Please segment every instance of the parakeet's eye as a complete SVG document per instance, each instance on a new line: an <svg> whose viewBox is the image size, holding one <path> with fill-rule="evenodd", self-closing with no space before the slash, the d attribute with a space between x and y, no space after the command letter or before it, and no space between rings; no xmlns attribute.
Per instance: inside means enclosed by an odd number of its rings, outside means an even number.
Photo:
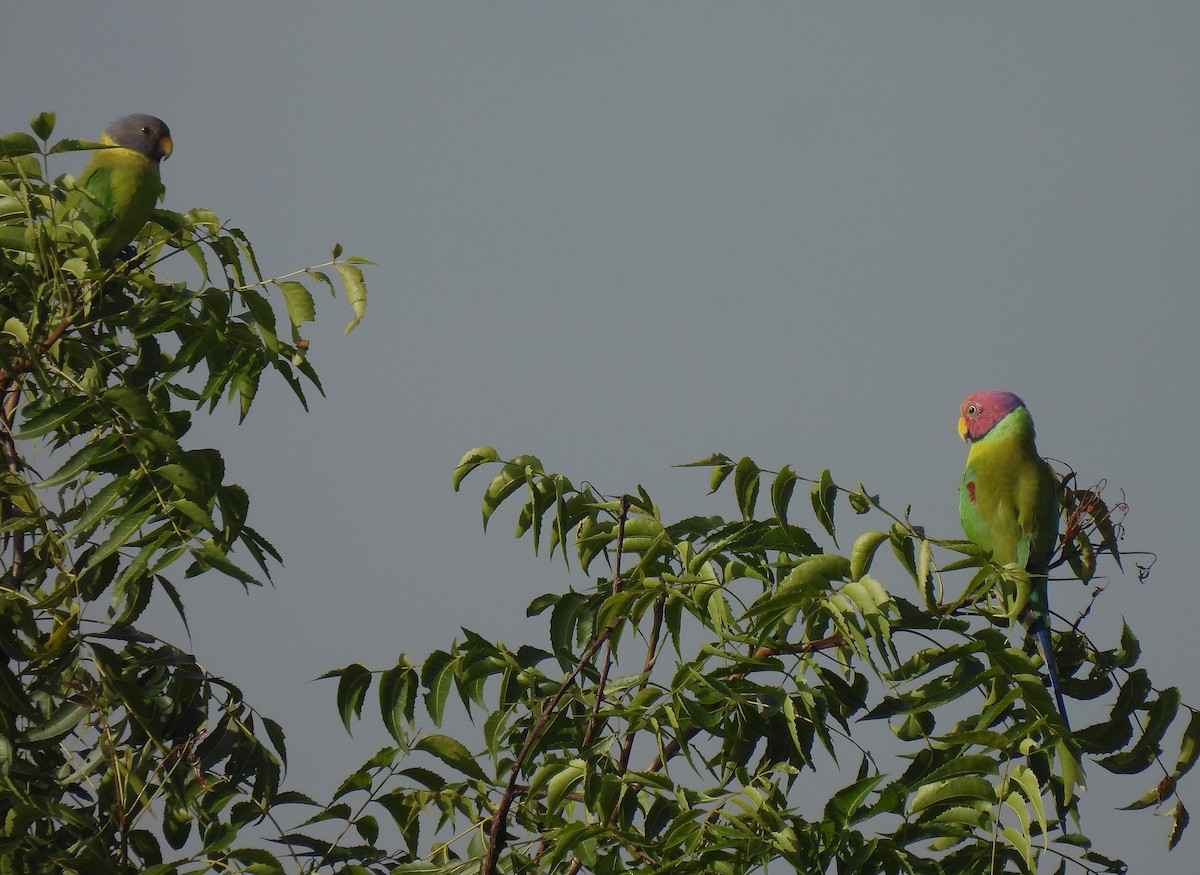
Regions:
<svg viewBox="0 0 1200 875"><path fill-rule="evenodd" d="M967 411L966 411L969 416L974 416L978 414L979 410L977 404L972 404L967 406Z"/></svg>
<svg viewBox="0 0 1200 875"><path fill-rule="evenodd" d="M140 129L142 134L146 135L150 135L151 131L149 127L143 127Z"/></svg>

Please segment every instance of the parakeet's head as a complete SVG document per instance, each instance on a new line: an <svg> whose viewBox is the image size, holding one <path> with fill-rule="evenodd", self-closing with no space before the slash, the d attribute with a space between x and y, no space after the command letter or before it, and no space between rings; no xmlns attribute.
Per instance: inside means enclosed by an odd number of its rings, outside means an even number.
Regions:
<svg viewBox="0 0 1200 875"><path fill-rule="evenodd" d="M117 145L139 153L157 163L161 160L170 156L173 150L173 144L168 126L159 118L145 114L131 114L114 121L106 128L101 137L101 142Z"/></svg>
<svg viewBox="0 0 1200 875"><path fill-rule="evenodd" d="M1014 393L1004 390L985 390L970 395L961 403L958 430L960 438L965 441L973 441L981 439L999 422L1014 410L1024 406L1024 402Z"/></svg>

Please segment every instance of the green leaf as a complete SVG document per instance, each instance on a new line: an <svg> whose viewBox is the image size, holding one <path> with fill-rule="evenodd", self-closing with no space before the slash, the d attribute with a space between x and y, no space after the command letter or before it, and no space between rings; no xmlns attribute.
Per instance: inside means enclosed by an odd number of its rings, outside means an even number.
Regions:
<svg viewBox="0 0 1200 875"><path fill-rule="evenodd" d="M426 660L422 668L421 676L422 684L428 689L424 695L427 711L434 724L440 726L444 713L445 703L453 683L455 660L451 655L442 651L433 651Z"/></svg>
<svg viewBox="0 0 1200 875"><path fill-rule="evenodd" d="M138 478L136 472L111 481L103 487L86 503L83 513L77 521L72 533L76 538L90 533L113 508L121 498L126 497L131 491Z"/></svg>
<svg viewBox="0 0 1200 875"><path fill-rule="evenodd" d="M29 334L25 323L15 317L10 317L4 322L3 329L3 333L10 335L17 340L20 344L24 346L29 344Z"/></svg>
<svg viewBox="0 0 1200 875"><path fill-rule="evenodd" d="M425 735L414 746L415 750L428 752L456 770L470 777L485 781L489 779L480 767L476 759L462 743L451 737L443 735Z"/></svg>
<svg viewBox="0 0 1200 875"><path fill-rule="evenodd" d="M869 811L863 810L864 801L874 788L885 778L885 774L876 774L862 779L842 789L832 796L825 807L825 820L835 828L844 828L869 815Z"/></svg>
<svg viewBox="0 0 1200 875"><path fill-rule="evenodd" d="M852 547L850 557L850 579L854 581L858 580L869 570L875 554L879 546L889 538L888 534L880 531L868 530L859 535Z"/></svg>
<svg viewBox="0 0 1200 875"><path fill-rule="evenodd" d="M22 427L15 436L19 440L26 440L41 436L58 429L66 423L73 422L80 418L80 413L95 402L90 398L86 397L71 396L58 401L39 413L25 421Z"/></svg>
<svg viewBox="0 0 1200 875"><path fill-rule="evenodd" d="M204 483L189 468L177 463L168 463L153 469L154 473L165 479L185 493L195 496L204 492Z"/></svg>
<svg viewBox="0 0 1200 875"><path fill-rule="evenodd" d="M834 521L834 508L837 491L836 485L833 483L829 469L824 469L818 481L813 487L811 493L812 507L817 518L833 540L837 544Z"/></svg>
<svg viewBox="0 0 1200 875"><path fill-rule="evenodd" d="M266 850L253 848L240 848L228 851L228 858L235 861L248 864L244 870L248 875L283 875L285 870L277 858Z"/></svg>
<svg viewBox="0 0 1200 875"><path fill-rule="evenodd" d="M140 425L153 425L156 421L156 413L146 395L129 386L120 385L107 388L100 399L105 403L120 408L136 423Z"/></svg>
<svg viewBox="0 0 1200 875"><path fill-rule="evenodd" d="M346 731L351 734L351 717L360 718L364 700L372 679L372 673L360 664L355 663L337 672L339 679L337 691L337 707Z"/></svg>
<svg viewBox="0 0 1200 875"><path fill-rule="evenodd" d="M481 446L468 451L462 458L455 468L453 476L453 489L457 493L463 479L472 471L483 464L500 461L500 457L496 450L489 446Z"/></svg>
<svg viewBox="0 0 1200 875"><path fill-rule="evenodd" d="M1180 745L1180 753L1172 777L1177 780L1189 772L1195 764L1200 753L1200 711L1192 710L1188 725L1183 734Z"/></svg>
<svg viewBox="0 0 1200 875"><path fill-rule="evenodd" d="M334 265L338 271L346 288L347 298L355 315L345 329L347 334L354 329L364 316L366 304L367 290L361 269L351 264L340 262ZM357 263L373 263L360 258L351 258Z"/></svg>
<svg viewBox="0 0 1200 875"><path fill-rule="evenodd" d="M585 618L590 619L589 609L590 605L586 597L579 593L568 592L559 599L551 613L550 636L551 645L556 656L571 662L575 638L585 637L577 632L581 624L590 630L590 623L583 622Z"/></svg>
<svg viewBox="0 0 1200 875"><path fill-rule="evenodd" d="M728 456L720 453L714 453L708 457L681 464L676 467L713 467L710 478L710 493L715 492L727 476L733 471L734 463Z"/></svg>
<svg viewBox="0 0 1200 875"><path fill-rule="evenodd" d="M485 492L483 499L483 522L485 530L490 518L497 508L515 491L529 482L530 478L543 473L540 460L533 456L521 455L504 464L501 470L493 479Z"/></svg>
<svg viewBox="0 0 1200 875"><path fill-rule="evenodd" d="M153 507L128 509L114 521L109 535L102 544L98 546L91 556L88 564L84 570L94 567L111 554L127 545L133 537L155 512Z"/></svg>
<svg viewBox="0 0 1200 875"><path fill-rule="evenodd" d="M545 801L546 811L557 814L562 805L564 797L583 780L585 773L585 763L583 759L576 758L563 765L548 781Z"/></svg>
<svg viewBox="0 0 1200 875"><path fill-rule="evenodd" d="M293 326L298 327L304 323L314 321L315 317L315 306L311 293L303 284L293 281L278 281L274 284L279 288L284 298L290 322Z"/></svg>
<svg viewBox="0 0 1200 875"><path fill-rule="evenodd" d="M0 703L13 712L27 718L33 717L36 713L29 699L29 692L9 667L7 659L0 659Z"/></svg>
<svg viewBox="0 0 1200 875"><path fill-rule="evenodd" d="M1190 823L1190 817L1181 799L1171 812L1172 824L1168 842L1168 850L1173 850L1178 844L1182 837L1184 831Z"/></svg>
<svg viewBox="0 0 1200 875"><path fill-rule="evenodd" d="M73 732L92 713L90 704L64 701L45 722L35 726L20 736L21 741L28 744L56 741Z"/></svg>
<svg viewBox="0 0 1200 875"><path fill-rule="evenodd" d="M940 809L952 804L957 805L995 804L996 797L993 785L982 777L969 775L923 785L917 789L910 802L910 810L915 814L931 809Z"/></svg>
<svg viewBox="0 0 1200 875"><path fill-rule="evenodd" d="M21 156L40 152L40 147L36 140L28 134L21 132L8 133L0 136L0 154L7 158L15 158Z"/></svg>
<svg viewBox="0 0 1200 875"><path fill-rule="evenodd" d="M197 563L187 572L189 577L209 568L215 569L240 582L247 585L255 585L259 583L258 579L244 570L229 559L227 551L220 548L211 539L192 543L189 547L191 553Z"/></svg>
<svg viewBox="0 0 1200 875"><path fill-rule="evenodd" d="M748 457L742 457L734 468L734 489L740 511L744 520L753 519L759 488L759 476L761 469Z"/></svg>
<svg viewBox="0 0 1200 875"><path fill-rule="evenodd" d="M119 435L109 434L90 443L77 452L51 476L42 481L39 485L44 488L61 485L77 478L86 471L112 459L122 451Z"/></svg>
<svg viewBox="0 0 1200 875"><path fill-rule="evenodd" d="M44 111L30 119L30 126L36 136L45 141L49 139L55 126L56 115L52 112Z"/></svg>
<svg viewBox="0 0 1200 875"><path fill-rule="evenodd" d="M790 502L798 477L789 466L785 465L776 476L772 483L771 492L772 507L779 522L787 526L787 513Z"/></svg>
<svg viewBox="0 0 1200 875"><path fill-rule="evenodd" d="M418 683L417 674L411 666L402 663L383 673L380 680L379 701L382 719L390 735L399 743L404 744L406 739L405 723L413 720L413 710Z"/></svg>

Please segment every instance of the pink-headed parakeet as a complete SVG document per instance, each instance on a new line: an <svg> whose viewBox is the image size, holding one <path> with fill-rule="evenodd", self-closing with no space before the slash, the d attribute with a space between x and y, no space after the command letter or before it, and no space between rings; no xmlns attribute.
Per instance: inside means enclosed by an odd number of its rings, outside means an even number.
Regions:
<svg viewBox="0 0 1200 875"><path fill-rule="evenodd" d="M117 148L97 149L77 182L95 201L85 208L93 217L97 246L101 263L107 264L134 239L150 218L163 189L160 174L160 161L172 154L173 144L167 124L153 115L131 114L112 122L101 135L100 142Z"/></svg>
<svg viewBox="0 0 1200 875"><path fill-rule="evenodd" d="M988 390L969 395L961 404L958 426L959 436L970 445L960 490L959 510L962 527L969 540L990 553L997 564L1019 563L1027 571L1030 581L1027 622L1042 653L1059 710L1069 731L1069 724L1049 634L1048 579L1049 565L1057 544L1060 515L1056 474L1036 450L1034 422L1023 401L1010 391Z"/></svg>

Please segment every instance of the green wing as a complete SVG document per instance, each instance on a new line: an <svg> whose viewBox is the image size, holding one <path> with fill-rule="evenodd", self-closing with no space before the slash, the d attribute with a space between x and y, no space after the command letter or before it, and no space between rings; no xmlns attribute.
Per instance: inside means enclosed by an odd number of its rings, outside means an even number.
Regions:
<svg viewBox="0 0 1200 875"><path fill-rule="evenodd" d="M109 149L97 152L79 180L79 185L90 195L90 204L84 207L92 217L101 261L107 263L133 240L151 217L162 189L158 164L128 149Z"/></svg>
<svg viewBox="0 0 1200 875"><path fill-rule="evenodd" d="M1014 614L1028 607L1028 622L1042 653L1060 712L1065 722L1067 717L1049 634L1048 575L1050 561L1056 546L1059 518L1057 483L1053 470L1035 451L1030 422L1028 435L1022 427L990 434L973 444L969 452L960 492L960 520L967 538L992 554L998 564L1019 563L1028 571L1030 583L1027 604L1016 604ZM1027 414L1023 408L1013 413Z"/></svg>

